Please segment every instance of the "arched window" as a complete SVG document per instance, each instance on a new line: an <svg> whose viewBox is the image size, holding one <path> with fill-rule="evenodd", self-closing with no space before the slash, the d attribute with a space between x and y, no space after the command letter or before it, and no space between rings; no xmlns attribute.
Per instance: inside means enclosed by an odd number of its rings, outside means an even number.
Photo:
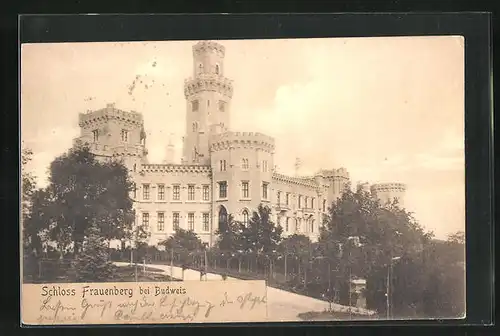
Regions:
<svg viewBox="0 0 500 336"><path fill-rule="evenodd" d="M215 74L219 74L220 72L220 68L218 64L216 64L215 67Z"/></svg>
<svg viewBox="0 0 500 336"><path fill-rule="evenodd" d="M224 206L220 206L218 218L219 226L219 230L222 231L227 230L227 211L225 207Z"/></svg>
<svg viewBox="0 0 500 336"><path fill-rule="evenodd" d="M242 213L242 220L243 224L245 227L248 226L249 214L247 210L245 209Z"/></svg>
<svg viewBox="0 0 500 336"><path fill-rule="evenodd" d="M310 219L310 232L313 233L314 231L314 224L315 220L314 219Z"/></svg>
<svg viewBox="0 0 500 336"><path fill-rule="evenodd" d="M242 169L247 169L249 168L249 164L248 159L244 158L243 160L242 158Z"/></svg>

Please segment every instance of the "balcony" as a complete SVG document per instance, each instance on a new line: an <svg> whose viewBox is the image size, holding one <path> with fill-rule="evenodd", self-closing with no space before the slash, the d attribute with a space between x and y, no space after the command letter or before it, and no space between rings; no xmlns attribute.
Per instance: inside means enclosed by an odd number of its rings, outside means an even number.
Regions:
<svg viewBox="0 0 500 336"><path fill-rule="evenodd" d="M275 204L275 208L277 211L284 212L290 210L290 206L286 204L282 203L277 203L279 204Z"/></svg>

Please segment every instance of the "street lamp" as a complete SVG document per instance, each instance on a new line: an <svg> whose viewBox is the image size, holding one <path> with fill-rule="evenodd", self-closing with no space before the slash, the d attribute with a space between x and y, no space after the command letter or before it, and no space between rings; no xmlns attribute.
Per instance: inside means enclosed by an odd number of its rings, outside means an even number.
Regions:
<svg viewBox="0 0 500 336"><path fill-rule="evenodd" d="M390 319L391 315L391 305L392 287L391 289L392 272L393 262L401 259L401 257L392 257L390 260L387 270L386 291L386 309L387 319Z"/></svg>
<svg viewBox="0 0 500 336"><path fill-rule="evenodd" d="M351 249L349 249L349 314L351 320L352 318L352 274ZM350 236L346 239L351 242L354 247L359 248L363 246L364 245L360 242L360 238L364 238L365 237L355 236Z"/></svg>

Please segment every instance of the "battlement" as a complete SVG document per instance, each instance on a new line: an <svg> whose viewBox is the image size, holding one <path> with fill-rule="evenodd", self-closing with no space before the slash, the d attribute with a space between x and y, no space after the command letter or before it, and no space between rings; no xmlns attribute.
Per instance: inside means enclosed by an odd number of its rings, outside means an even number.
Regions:
<svg viewBox="0 0 500 336"><path fill-rule="evenodd" d="M321 177L329 179L336 178L342 178L349 179L349 174L347 170L347 169L342 167L342 168L337 169L325 170L321 170L314 175L317 177Z"/></svg>
<svg viewBox="0 0 500 336"><path fill-rule="evenodd" d="M139 126L143 124L143 115L135 111L126 111L115 108L114 104L107 104L106 108L101 109L94 111L90 111L83 113L79 113L79 126L82 127L89 124L95 123L101 121L113 119L120 120L134 124Z"/></svg>
<svg viewBox="0 0 500 336"><path fill-rule="evenodd" d="M230 98L232 98L233 92L233 81L224 77L220 76L216 76L209 74L201 74L195 78L190 77L190 78L185 79L184 88L184 94L186 98L194 94L204 91L216 91L221 93Z"/></svg>
<svg viewBox="0 0 500 336"><path fill-rule="evenodd" d="M221 57L224 57L225 53L225 47L222 45L216 42L212 41L201 41L192 46L193 54L196 55L207 52L214 52L218 53Z"/></svg>
<svg viewBox="0 0 500 336"><path fill-rule="evenodd" d="M372 192L395 192L393 191L401 192L405 192L407 188L406 184L402 183L393 182L391 183L383 183L373 184L370 188Z"/></svg>
<svg viewBox="0 0 500 336"><path fill-rule="evenodd" d="M208 165L196 165L174 164L142 164L141 168L141 172L148 173L186 173L205 174L207 175L211 174L211 167Z"/></svg>
<svg viewBox="0 0 500 336"><path fill-rule="evenodd" d="M272 179L278 182L282 182L292 184L298 185L311 188L314 189L318 189L319 185L314 180L306 179L299 177L294 177L274 172L272 176Z"/></svg>
<svg viewBox="0 0 500 336"><path fill-rule="evenodd" d="M246 146L257 147L265 149L270 151L274 151L275 147L275 140L271 137L261 133L255 132L224 132L226 133L216 134L212 135L210 139L211 145L210 147L211 151L216 151L226 149L232 146Z"/></svg>

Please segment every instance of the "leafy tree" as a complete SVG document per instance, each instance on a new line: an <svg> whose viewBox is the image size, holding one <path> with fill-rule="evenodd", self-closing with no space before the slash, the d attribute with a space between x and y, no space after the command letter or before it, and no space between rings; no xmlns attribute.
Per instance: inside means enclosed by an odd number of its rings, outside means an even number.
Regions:
<svg viewBox="0 0 500 336"><path fill-rule="evenodd" d="M233 215L228 215L226 225L224 225L214 233L219 236L219 238L216 244L216 249L223 251L238 251L243 250L245 245L243 239L243 232L245 228L243 224L235 221Z"/></svg>
<svg viewBox="0 0 500 336"><path fill-rule="evenodd" d="M81 252L75 260L74 269L76 276L76 281L83 282L101 282L110 281L113 276L115 268L113 264L109 261L108 254L109 250L107 245L106 240L95 223L87 229Z"/></svg>
<svg viewBox="0 0 500 336"><path fill-rule="evenodd" d="M68 240L72 243L75 255L78 254L88 228L92 225L99 227L100 232L108 242L113 239L122 239L131 228L134 218L134 213L132 209L132 201L128 195L132 187L127 170L122 163L115 161L102 163L97 160L88 147L82 146L73 149L57 158L51 163L49 185L46 189L49 209L43 209L39 211L52 214L50 236L65 245Z"/></svg>
<svg viewBox="0 0 500 336"><path fill-rule="evenodd" d="M405 256L417 258L420 254L427 237L421 226L417 223L410 213L400 207L396 201L382 206L379 201L372 197L360 188L353 192L348 185L341 197L330 207L324 228L320 231L319 249L324 256L333 261L342 276L335 285L342 290L344 294L349 287L349 279L359 277L367 279L367 303L369 307L384 312L385 290L384 281L392 258Z"/></svg>
<svg viewBox="0 0 500 336"><path fill-rule="evenodd" d="M242 236L244 244L243 249L248 252L260 254L270 254L277 250L281 240L282 228L274 224L271 219L271 212L270 208L261 204L253 214L248 223L248 226L243 228Z"/></svg>
<svg viewBox="0 0 500 336"><path fill-rule="evenodd" d="M31 198L35 190L36 186L36 181L34 176L31 172L27 170L27 166L32 160L33 152L28 148L23 148L21 152L21 171L22 199L22 209L23 219L25 219L29 213L29 209L31 201Z"/></svg>

